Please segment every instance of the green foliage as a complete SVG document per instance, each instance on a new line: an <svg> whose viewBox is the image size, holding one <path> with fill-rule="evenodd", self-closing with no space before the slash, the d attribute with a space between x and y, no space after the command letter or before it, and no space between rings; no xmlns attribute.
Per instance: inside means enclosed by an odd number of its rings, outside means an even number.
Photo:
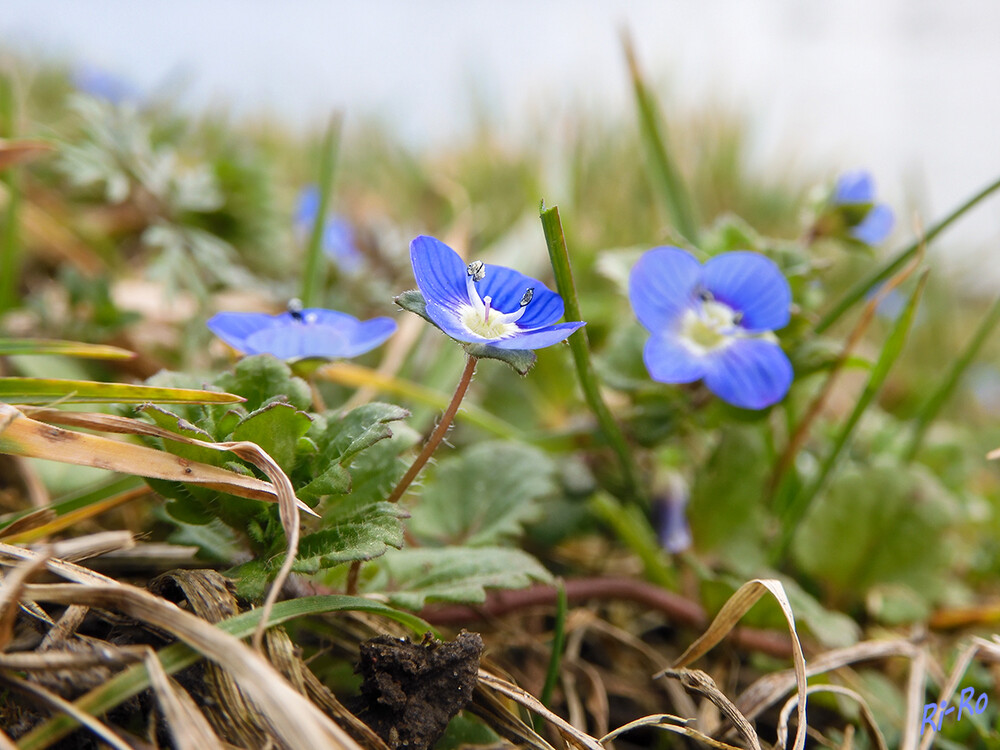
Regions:
<svg viewBox="0 0 1000 750"><path fill-rule="evenodd" d="M552 577L537 560L521 550L497 547L444 547L440 548L408 548L388 553L377 560L378 576L372 583L372 587L386 592L392 605L418 611L428 602L480 603L485 601L487 588L521 589L535 582L548 582Z"/></svg>
<svg viewBox="0 0 1000 750"><path fill-rule="evenodd" d="M908 587L927 603L937 602L948 579L953 550L946 531L958 515L957 504L932 476L921 470L901 471L899 465L849 469L838 476L805 516L794 541L794 555L802 569L822 582L837 599L848 603L855 602L875 585L898 584Z"/></svg>
<svg viewBox="0 0 1000 750"><path fill-rule="evenodd" d="M442 460L412 513L411 530L425 544L478 547L498 544L519 536L525 524L537 519L542 511L541 501L555 490L553 479L554 465L551 459L540 450L528 446L498 441L477 444L467 449L459 456Z"/></svg>

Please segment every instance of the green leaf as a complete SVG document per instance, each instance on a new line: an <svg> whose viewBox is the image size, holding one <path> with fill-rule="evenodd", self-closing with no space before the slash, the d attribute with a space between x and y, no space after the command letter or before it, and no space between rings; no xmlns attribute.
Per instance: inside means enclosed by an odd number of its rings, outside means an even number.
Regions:
<svg viewBox="0 0 1000 750"><path fill-rule="evenodd" d="M407 511L394 503L380 502L373 504L360 504L349 498L345 498L329 513L324 516L324 530L304 536L301 540L295 566L296 572L313 573L320 569L355 560L371 560L384 554L390 547L398 549L403 545L404 538L401 520L408 517ZM274 566L280 565L282 557L273 561Z"/></svg>
<svg viewBox="0 0 1000 750"><path fill-rule="evenodd" d="M311 419L307 414L286 403L272 402L247 415L233 430L230 439L236 441L250 441L255 443L271 456L286 472L290 472L294 466L300 438L304 436L311 426Z"/></svg>
<svg viewBox="0 0 1000 750"><path fill-rule="evenodd" d="M224 374L216 380L216 384L226 390L238 393L246 399L246 408L251 411L256 410L277 396L284 396L292 406L303 411L310 410L312 401L311 394L308 384L299 378L293 376L289 366L270 355L256 355L244 358L236 364L234 372Z"/></svg>
<svg viewBox="0 0 1000 750"><path fill-rule="evenodd" d="M795 559L804 571L824 583L835 596L856 602L870 588L879 584L899 584L908 586L926 601L932 601L941 591L953 555L949 543L941 534L954 519L957 511L954 501L931 474L917 467L882 466L847 471L834 479L827 491L819 496L799 526L792 545Z"/></svg>
<svg viewBox="0 0 1000 750"><path fill-rule="evenodd" d="M492 547L448 547L444 548L410 548L389 552L377 561L380 576L373 585L384 584L389 601L406 609L419 610L429 601L461 603L481 603L485 601L487 588L513 589L526 587L535 582L551 582L551 575L535 558L520 550Z"/></svg>
<svg viewBox="0 0 1000 750"><path fill-rule="evenodd" d="M152 404L145 404L136 408L136 411L148 417L158 426L182 436L204 441L213 442L213 436L171 411ZM208 448L177 441L162 440L164 449L174 454L190 460L217 466L221 466L227 457L222 452Z"/></svg>
<svg viewBox="0 0 1000 750"><path fill-rule="evenodd" d="M761 503L768 471L764 442L759 430L750 426L729 426L724 427L720 442L705 467L698 472L692 489L688 516L696 546L700 551L717 553L737 571L749 574L764 561L762 544L763 514Z"/></svg>
<svg viewBox="0 0 1000 750"><path fill-rule="evenodd" d="M521 375L526 375L535 363L537 358L533 350L508 350L478 343L458 342L468 355L480 359L495 359L506 363ZM426 312L426 302L419 290L408 290L397 296L394 301L400 308L416 314L423 318L435 327L439 328Z"/></svg>
<svg viewBox="0 0 1000 750"><path fill-rule="evenodd" d="M543 452L528 446L503 442L485 442L466 449L460 456L442 460L413 511L411 530L420 539L446 545L482 546L496 544L521 534L524 524L538 518L541 511L539 500L554 492L554 464Z"/></svg>
<svg viewBox="0 0 1000 750"><path fill-rule="evenodd" d="M0 401L10 403L33 404L46 404L56 400L66 403L143 403L147 402L168 403L235 403L242 400L240 396L229 393L201 390L181 389L89 381L15 377L0 378Z"/></svg>
<svg viewBox="0 0 1000 750"><path fill-rule="evenodd" d="M373 402L353 409L339 418L330 420L325 431L317 442L324 455L345 465L361 452L382 440L391 437L393 433L388 423L402 420L409 416L409 412L401 407L389 403Z"/></svg>
<svg viewBox="0 0 1000 750"><path fill-rule="evenodd" d="M298 497L304 501L309 502L328 495L337 495L349 493L353 485L351 472L338 463L330 463L322 473L310 482L297 490Z"/></svg>
<svg viewBox="0 0 1000 750"><path fill-rule="evenodd" d="M118 347L70 341L43 339L16 339L0 337L0 356L19 355L57 355L81 357L100 359L128 359L136 356L133 352Z"/></svg>

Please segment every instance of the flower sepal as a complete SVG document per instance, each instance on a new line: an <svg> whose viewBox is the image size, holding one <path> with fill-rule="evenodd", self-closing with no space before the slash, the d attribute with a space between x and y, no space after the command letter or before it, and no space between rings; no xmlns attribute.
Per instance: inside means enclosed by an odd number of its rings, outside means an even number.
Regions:
<svg viewBox="0 0 1000 750"><path fill-rule="evenodd" d="M457 341L469 355L481 359L495 359L505 363L521 375L526 375L538 358L533 350L505 349L480 343ZM418 290L408 290L397 296L394 301L402 309L420 316L447 335L450 334L440 327L428 314L426 308L426 301L422 293Z"/></svg>

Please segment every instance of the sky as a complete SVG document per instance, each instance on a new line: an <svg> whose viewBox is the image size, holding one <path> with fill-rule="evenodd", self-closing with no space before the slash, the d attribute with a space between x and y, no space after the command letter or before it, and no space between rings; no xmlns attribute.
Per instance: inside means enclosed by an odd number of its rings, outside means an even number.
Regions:
<svg viewBox="0 0 1000 750"><path fill-rule="evenodd" d="M670 106L700 106L717 101L744 115L752 132L756 165L764 169L791 153L817 169L871 168L881 191L910 225L909 212L918 207L926 225L1000 174L998 71L1000 67L1000 4L976 0L827 0L819 3L800 0L506 0L498 2L447 0L341 2L337 0L2 0L0 48L93 65L124 76L145 91L180 85L188 107L222 106L238 114L271 113L295 128L313 126L334 110L360 115L377 114L411 145L433 147L467 135L479 110L514 137L537 122L537 113L574 103L629 121L631 105L619 34L629 28L644 66ZM983 277L983 262L1000 256L1000 200L992 200L945 238L937 252L956 269ZM1000 288L1000 267L991 275ZM963 251L949 257L952 245Z"/></svg>

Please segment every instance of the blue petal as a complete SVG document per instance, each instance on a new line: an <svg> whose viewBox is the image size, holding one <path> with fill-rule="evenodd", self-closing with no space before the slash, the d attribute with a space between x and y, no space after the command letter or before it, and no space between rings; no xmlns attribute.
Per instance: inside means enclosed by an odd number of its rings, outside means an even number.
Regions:
<svg viewBox="0 0 1000 750"><path fill-rule="evenodd" d="M710 353L705 359L706 370L705 381L708 388L720 398L735 406L748 409L763 409L781 400L787 392L793 379L793 372L790 362L778 344L764 339L741 339L735 341L727 347Z"/></svg>
<svg viewBox="0 0 1000 750"><path fill-rule="evenodd" d="M361 322L353 316L346 313L323 308L306 308L301 311L302 319L311 324L326 325L350 330ZM297 322L291 313L286 312L275 316L276 321L287 327L297 323L301 324L301 320Z"/></svg>
<svg viewBox="0 0 1000 750"><path fill-rule="evenodd" d="M647 369L653 379L660 382L677 384L694 382L705 376L705 365L703 358L694 354L667 331L654 332L644 347L643 358Z"/></svg>
<svg viewBox="0 0 1000 750"><path fill-rule="evenodd" d="M705 287L719 301L744 314L741 325L749 330L777 330L787 325L790 317L791 291L787 281L775 263L761 254L745 251L723 253L711 259L704 265L703 280Z"/></svg>
<svg viewBox="0 0 1000 750"><path fill-rule="evenodd" d="M693 304L693 295L701 280L701 265L693 255L679 248L666 246L652 249L645 253L631 270L629 282L629 296L634 312L644 327L653 332L672 326L683 312Z"/></svg>
<svg viewBox="0 0 1000 750"><path fill-rule="evenodd" d="M505 267L486 264L485 269L485 276L477 286L480 297L492 296L491 307L503 313L510 313L519 309L521 299L528 288L534 289L532 299L518 323L521 328L536 328L554 323L564 315L564 305L561 296L547 288L541 281L524 275L515 270Z"/></svg>
<svg viewBox="0 0 1000 750"><path fill-rule="evenodd" d="M466 265L455 251L435 238L427 236L419 236L411 242L410 249L411 263L418 286L428 304L433 301L450 308L457 308L464 304L470 304L466 287Z"/></svg>
<svg viewBox="0 0 1000 750"><path fill-rule="evenodd" d="M296 321L289 325L264 329L248 337L246 341L246 353L251 354L271 354L280 359L290 359L316 357L335 359L345 356L349 344L347 334L341 327L328 325L300 323Z"/></svg>
<svg viewBox="0 0 1000 750"><path fill-rule="evenodd" d="M875 190L874 181L870 173L864 170L855 170L841 175L836 182L832 199L835 204L861 204L875 202Z"/></svg>
<svg viewBox="0 0 1000 750"><path fill-rule="evenodd" d="M533 350L547 347L565 340L574 332L586 324L583 322L568 322L531 330L506 338L490 342L491 346L502 349L513 350Z"/></svg>
<svg viewBox="0 0 1000 750"><path fill-rule="evenodd" d="M887 204L876 204L868 212L864 219L849 231L850 235L856 239L869 245L876 245L882 242L890 233L894 224L894 215L892 209Z"/></svg>
<svg viewBox="0 0 1000 750"><path fill-rule="evenodd" d="M261 313L222 312L215 315L207 321L207 327L222 340L237 350L244 351L244 343L247 337L261 330L278 324L280 316L275 316Z"/></svg>
<svg viewBox="0 0 1000 750"><path fill-rule="evenodd" d="M310 185L303 188L300 193L298 198L295 216L295 223L304 229L309 229L315 221L319 209L320 199L320 193L318 187L314 185Z"/></svg>
<svg viewBox="0 0 1000 750"><path fill-rule="evenodd" d="M371 350L385 342L388 338L394 334L397 328L397 324L393 319L386 317L380 317L359 323L355 329L348 334L348 340L345 350L340 356L347 358L357 356Z"/></svg>

